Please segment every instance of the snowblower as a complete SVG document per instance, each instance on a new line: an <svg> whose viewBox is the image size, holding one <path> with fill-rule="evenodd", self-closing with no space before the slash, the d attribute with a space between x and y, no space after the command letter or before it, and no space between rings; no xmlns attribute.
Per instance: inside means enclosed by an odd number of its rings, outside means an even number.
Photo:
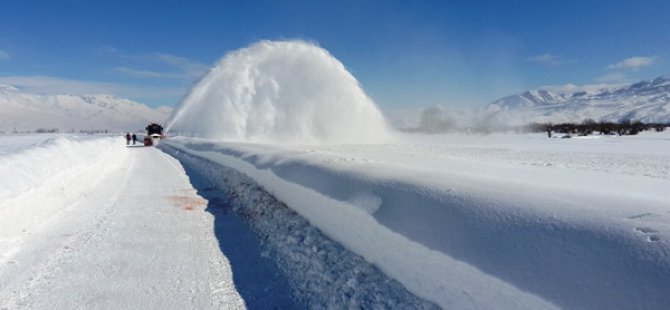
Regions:
<svg viewBox="0 0 670 310"><path fill-rule="evenodd" d="M164 137L163 134L163 127L160 125L156 123L151 123L146 127L147 133L145 137L144 138L144 145L147 146L157 145Z"/></svg>

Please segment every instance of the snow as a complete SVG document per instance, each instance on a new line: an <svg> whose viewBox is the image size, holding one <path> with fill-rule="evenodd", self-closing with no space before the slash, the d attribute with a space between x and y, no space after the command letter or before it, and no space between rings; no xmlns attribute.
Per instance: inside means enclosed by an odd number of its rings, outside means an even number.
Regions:
<svg viewBox="0 0 670 310"><path fill-rule="evenodd" d="M42 189L49 189L56 184L63 186L69 181L91 176L99 173L103 174L114 169L115 157L123 158L126 154L118 152L114 143L110 143L113 138L101 139L89 138L85 136L39 136L29 137L22 141L7 148L17 151L0 157L0 175L9 176L0 180L0 199L5 203L11 203L11 199L19 199L23 196L29 195ZM17 136L8 136L2 141L11 140L17 140ZM108 161L113 164L100 167L99 163Z"/></svg>
<svg viewBox="0 0 670 310"><path fill-rule="evenodd" d="M232 271L213 234L213 220L211 214L205 212L206 200L198 196L178 162L154 148L126 147L122 137L95 138L70 136L57 138L0 158L1 191L0 208L0 309L146 308L214 308L237 309L246 307L234 286Z"/></svg>
<svg viewBox="0 0 670 310"><path fill-rule="evenodd" d="M51 140L55 137L65 136L61 134L42 134L38 135L32 134L13 134L11 135L0 135L0 156L12 153L17 153L24 149L39 145Z"/></svg>
<svg viewBox="0 0 670 310"><path fill-rule="evenodd" d="M230 219L241 218L261 243L261 257L271 260L279 271L284 283L291 289L289 294L298 304L310 309L331 309L344 308L367 309L435 309L435 305L420 299L410 293L399 283L390 278L360 256L349 251L326 236L293 210L261 188L249 177L230 168L213 164L200 158L178 151L166 145L162 145L183 164L194 185L210 203L210 207L218 223L220 239L225 245L221 249L238 265L252 264L254 273L260 268L254 258L259 256L255 253L236 254L236 252L245 252L236 242L240 235L239 231L234 232L235 238L225 237L228 231L239 225ZM261 300L246 298L248 306L265 308L270 304L277 306L277 302L270 302L266 292ZM246 286L249 279L237 271L236 286ZM254 275L252 281L258 283L260 278ZM255 300L258 305L248 303Z"/></svg>
<svg viewBox="0 0 670 310"><path fill-rule="evenodd" d="M152 147L126 146L123 137L60 135L19 135L0 137L0 143L16 151L0 156L0 191L3 195L0 201L0 308L19 309L124 308L174 308L225 309L278 307L291 309L312 308L395 308L434 309L435 305L416 297L369 262L328 238L296 213L256 186L248 186L254 182L236 172L205 166L205 177L195 174L191 163L187 172L178 161Z"/></svg>
<svg viewBox="0 0 670 310"><path fill-rule="evenodd" d="M601 137L597 139L547 139L540 135L446 136L405 136L396 144L370 145L281 145L236 143L190 138L172 138L164 147L172 154L189 154L210 167L228 167L246 175L266 191L295 211L326 235L374 264L413 293L446 308L662 308L669 301L664 289L670 285L669 215L667 191L669 185L670 157L661 145L670 141L668 134L650 133L635 137Z"/></svg>
<svg viewBox="0 0 670 310"><path fill-rule="evenodd" d="M587 139L551 139L541 135L403 135L392 144L341 144L315 145L239 143L173 136L159 146L178 160L154 148L126 147L123 138L67 135L2 136L0 144L14 150L0 156L0 308L163 307L231 308L281 305L286 308L400 308L429 309L434 307L468 309L497 308L634 308L663 309L669 300L664 291L670 284L669 215L670 156L662 146L670 142L669 133L645 133L628 137L600 136Z"/></svg>
<svg viewBox="0 0 670 310"><path fill-rule="evenodd" d="M0 135L0 308L18 309L73 308L261 308L516 309L589 308L608 309L664 309L670 300L670 199L667 194L670 183L669 133L644 133L637 136L599 136L558 140L539 135L424 135L389 132L385 119L342 64L321 47L301 41L263 41L225 56L188 94L167 125L172 135L157 147L126 147L123 137L63 135ZM15 109L55 106L57 111L113 109L131 106L93 96L40 97L38 105L12 87L0 87L0 103ZM659 79L614 90L583 94L589 100L649 90L655 98L648 111L667 97L653 95L668 84ZM563 115L584 115L578 106L559 110L550 101L568 97L544 91L527 92L521 107L539 105ZM420 122L438 131L452 126L454 110L427 109ZM608 108L595 101L589 108L594 115Z"/></svg>
<svg viewBox="0 0 670 310"><path fill-rule="evenodd" d="M219 139L230 141L281 142L288 143L302 141L313 143L370 142L383 140L388 137L387 126L381 113L360 87L357 80L348 72L342 64L325 50L310 43L299 41L262 41L248 47L228 54L191 90L174 113L166 129L183 135Z"/></svg>

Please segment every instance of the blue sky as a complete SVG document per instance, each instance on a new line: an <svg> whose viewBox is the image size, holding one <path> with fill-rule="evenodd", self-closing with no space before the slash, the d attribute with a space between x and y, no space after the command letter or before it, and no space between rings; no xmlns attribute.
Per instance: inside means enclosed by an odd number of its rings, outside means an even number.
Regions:
<svg viewBox="0 0 670 310"><path fill-rule="evenodd" d="M543 86L618 84L670 74L670 1L595 1L318 1L89 1L7 1L0 12L0 84L11 84L34 93L108 93L133 99L152 106L178 104L183 95L203 73L225 54L260 40L303 39L317 43L341 61L359 80L365 91L383 108L436 105L482 105L503 96Z"/></svg>

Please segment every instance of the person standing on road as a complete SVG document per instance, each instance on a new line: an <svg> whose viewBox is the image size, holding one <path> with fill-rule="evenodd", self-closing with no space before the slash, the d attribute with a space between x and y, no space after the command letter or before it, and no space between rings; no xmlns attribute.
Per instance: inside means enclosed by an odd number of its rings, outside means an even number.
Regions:
<svg viewBox="0 0 670 310"><path fill-rule="evenodd" d="M129 145L131 138L131 137L130 133L127 133L126 136L126 144Z"/></svg>
<svg viewBox="0 0 670 310"><path fill-rule="evenodd" d="M132 141L133 143L131 144L135 145L137 140L137 137L135 133L133 133L132 136Z"/></svg>

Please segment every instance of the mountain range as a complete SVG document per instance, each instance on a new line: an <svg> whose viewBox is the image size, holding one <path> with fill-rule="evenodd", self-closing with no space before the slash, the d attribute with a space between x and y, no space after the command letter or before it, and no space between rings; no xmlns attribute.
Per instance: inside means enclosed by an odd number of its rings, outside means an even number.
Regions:
<svg viewBox="0 0 670 310"><path fill-rule="evenodd" d="M168 107L152 108L128 99L105 95L39 95L22 92L17 88L6 85L0 85L0 133L58 129L59 132L84 131L141 131L150 122L164 123L171 113L172 108Z"/></svg>
<svg viewBox="0 0 670 310"><path fill-rule="evenodd" d="M399 116L387 113L391 123L397 127L413 131L442 132L474 126L487 127L498 127L524 125L533 122L550 122L555 123L570 122L577 123L589 119L600 121L640 120L646 123L670 123L670 75L617 87L593 87L587 90L577 87L572 91L555 91L540 88L505 97L488 104L478 111L437 106L423 109L410 113L403 111ZM169 107L152 108L128 99L105 95L37 95L23 92L14 87L0 84L0 133L57 129L61 132L76 131L141 131L150 122L165 123L173 110Z"/></svg>
<svg viewBox="0 0 670 310"><path fill-rule="evenodd" d="M652 80L642 81L632 84L614 87L604 87L595 89L563 92L554 92L542 89L530 90L523 93L504 97L485 106L484 110L491 115L499 119L521 124L533 121L540 122L580 122L586 119L592 119L596 121L606 121L639 120L646 123L670 123L670 76L664 76Z"/></svg>

